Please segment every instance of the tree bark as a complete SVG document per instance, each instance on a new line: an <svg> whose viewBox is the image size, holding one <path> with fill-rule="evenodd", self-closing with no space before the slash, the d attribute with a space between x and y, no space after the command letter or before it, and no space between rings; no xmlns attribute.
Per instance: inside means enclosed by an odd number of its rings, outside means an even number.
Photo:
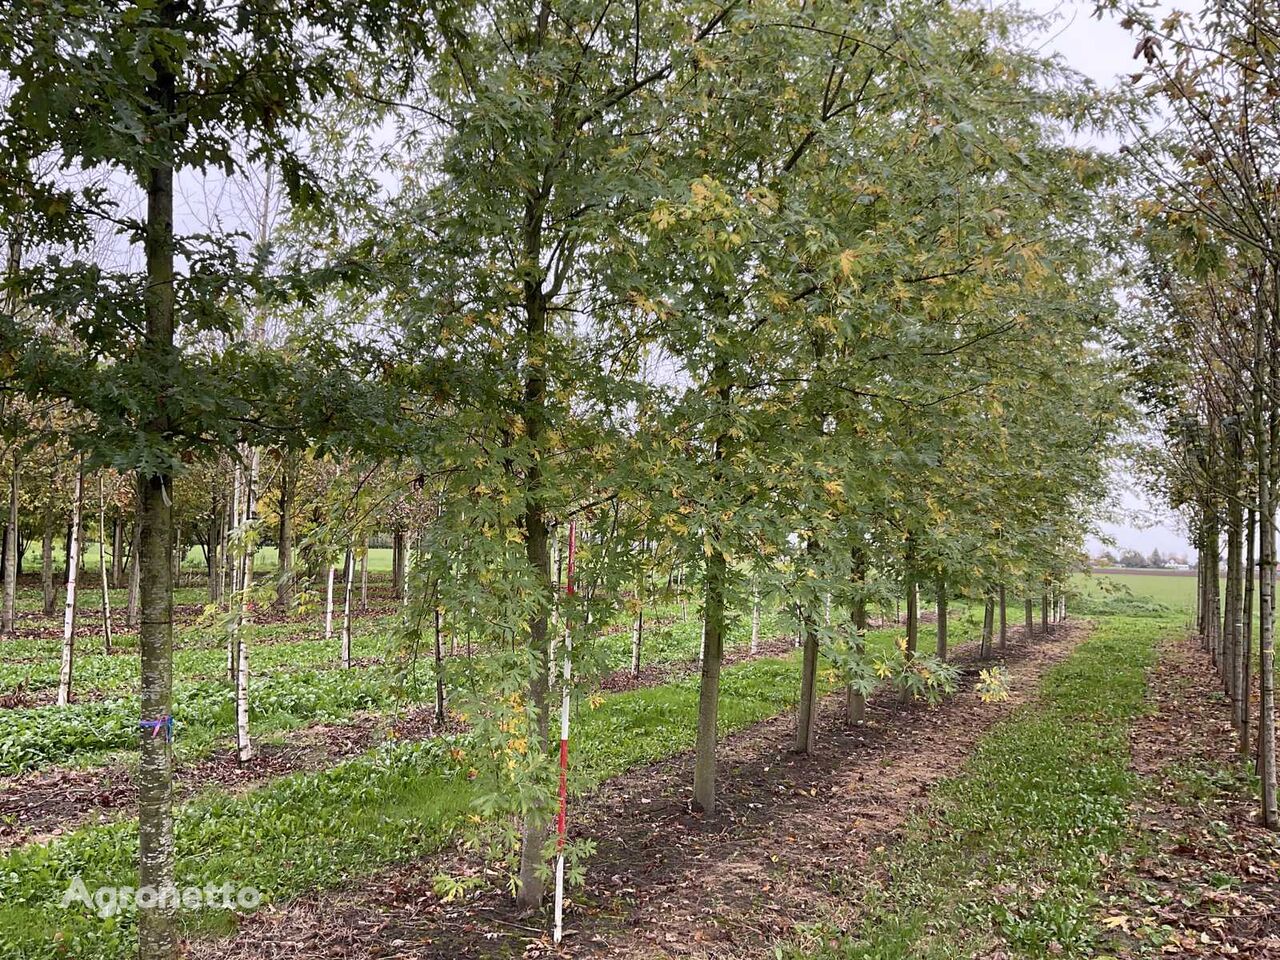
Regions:
<svg viewBox="0 0 1280 960"><path fill-rule="evenodd" d="M69 540L66 593L64 611L62 654L56 705L63 706L70 704L74 658L74 636L76 617L78 575L80 564L83 491L83 464L78 465L73 497L71 531Z"/></svg>
<svg viewBox="0 0 1280 960"><path fill-rule="evenodd" d="M724 621L724 602L727 578L726 558L718 546L714 546L708 557L704 590L703 630L705 654L702 660L694 775L694 807L709 815L714 814L716 798L716 762L718 703L723 651Z"/></svg>
<svg viewBox="0 0 1280 960"><path fill-rule="evenodd" d="M139 474L139 548L135 567L139 581L140 627L141 718L155 723L172 716L173 539L172 478L165 473ZM146 175L147 219L144 241L146 265L144 357L154 370L171 369L174 345L174 263L172 142L163 134L155 147L156 160ZM173 887L174 847L172 811L172 746L168 736L143 736L137 777L139 820L139 885L165 891ZM172 906L164 897L158 903L138 905L139 960L170 960L177 954ZM148 93L166 123L176 114L176 80L163 58L155 58L155 77ZM155 401L155 412L148 431L153 436L166 436L172 427L162 394ZM173 24L179 12L173 3L163 3L159 17L162 23Z"/></svg>
<svg viewBox="0 0 1280 960"><path fill-rule="evenodd" d="M644 613L643 606L639 606L633 620L631 662L631 676L638 678L640 673L644 623Z"/></svg>
<svg viewBox="0 0 1280 960"><path fill-rule="evenodd" d="M915 566L915 540L909 532L906 537L904 556L904 572L906 592L906 637L904 659L908 664L914 660L918 649L918 605L919 591ZM905 704L909 695L905 683L899 693L899 701Z"/></svg>
<svg viewBox="0 0 1280 960"><path fill-rule="evenodd" d="M13 634L15 627L16 593L19 548L18 543L20 464L20 456L16 451L13 456L12 471L9 488L9 513L6 534L4 565L4 594L3 613L0 631Z"/></svg>
<svg viewBox="0 0 1280 960"><path fill-rule="evenodd" d="M803 651L800 698L798 706L796 737L793 750L797 753L808 754L812 752L815 744L816 724L819 647L820 636L813 601L803 603L801 620L803 632ZM821 548L817 541L810 539L806 548L811 559L818 555Z"/></svg>
<svg viewBox="0 0 1280 960"><path fill-rule="evenodd" d="M335 565L330 557L327 563L324 621L324 638L327 642L332 636L334 604Z"/></svg>
<svg viewBox="0 0 1280 960"><path fill-rule="evenodd" d="M946 661L948 654L948 626L947 622L948 608L947 586L944 575L940 573L937 577L936 584L936 596L935 600L937 621L936 646L936 655L939 660Z"/></svg>
<svg viewBox="0 0 1280 960"><path fill-rule="evenodd" d="M434 723L438 725L443 724L446 718L445 680L444 675L444 659L442 639L443 617L437 588L433 603L434 635L435 692Z"/></svg>
<svg viewBox="0 0 1280 960"><path fill-rule="evenodd" d="M117 507L113 517L112 530L112 557L111 586L117 590L122 586L124 578L123 553L124 525L123 517Z"/></svg>
<svg viewBox="0 0 1280 960"><path fill-rule="evenodd" d="M1028 596L1024 600L1025 632L1025 641L1029 642L1034 637L1034 607L1032 598Z"/></svg>
<svg viewBox="0 0 1280 960"><path fill-rule="evenodd" d="M1253 508L1248 508L1246 515L1245 535L1246 555L1244 574L1244 584L1242 644L1242 695L1240 703L1241 713L1239 720L1238 752L1241 757L1248 757L1250 750L1251 732L1252 646L1253 628L1254 587L1256 579L1255 533L1256 529L1256 515Z"/></svg>
<svg viewBox="0 0 1280 960"><path fill-rule="evenodd" d="M1216 667L1221 667L1221 612L1219 572L1219 554L1220 544L1216 516L1211 522L1208 538L1209 550L1206 558L1209 564L1206 574L1206 626L1208 633L1208 642L1213 662Z"/></svg>
<svg viewBox="0 0 1280 960"><path fill-rule="evenodd" d="M1238 736L1241 709L1242 649L1241 641L1243 589L1241 566L1243 559L1243 507L1237 490L1228 501L1227 542L1227 578L1223 626L1225 655L1223 672L1224 690L1232 705L1232 720ZM1234 458L1227 468L1233 471L1240 465Z"/></svg>
<svg viewBox="0 0 1280 960"><path fill-rule="evenodd" d="M548 749L550 649L548 643L548 614L555 601L547 518L544 500L544 471L539 457L533 457L525 475L526 504L523 517L527 561L535 577L540 601L529 617L528 626L533 672L529 680L527 701L537 719L529 740L539 752ZM527 360L523 381L521 417L530 448L540 454L546 441L547 399L548 302L541 278L529 276L522 283L525 312L524 344ZM529 912L542 904L546 884L541 876L549 827L548 811L532 809L526 811L522 828L517 907ZM541 205L531 200L525 211L523 247L534 263L539 262L541 237ZM408 594L404 584L405 570L401 562L399 590L402 598Z"/></svg>
<svg viewBox="0 0 1280 960"><path fill-rule="evenodd" d="M360 579L361 583L360 598L360 609L363 611L368 609L368 567L369 539L366 535L363 540L362 547L360 554Z"/></svg>
<svg viewBox="0 0 1280 960"><path fill-rule="evenodd" d="M294 523L293 514L298 468L296 456L285 450L281 472L277 540L278 555L276 608L283 613L288 613L293 608L294 594L294 570L293 557Z"/></svg>
<svg viewBox="0 0 1280 960"><path fill-rule="evenodd" d="M851 574L853 581L852 625L854 630L853 643L853 652L860 662L865 655L865 641L867 626L867 610L865 590L866 562L864 553L855 546L852 551ZM864 692L850 683L846 689L846 725L853 726L865 721L866 701Z"/></svg>
<svg viewBox="0 0 1280 960"><path fill-rule="evenodd" d="M352 661L351 652L352 605L354 579L355 553L355 545L354 540L347 551L345 570L344 603L341 632L341 668L350 670Z"/></svg>
<svg viewBox="0 0 1280 960"><path fill-rule="evenodd" d="M1006 589L1005 585L1001 584L998 588L999 626L999 648L1002 652L1007 649L1007 612Z"/></svg>
<svg viewBox="0 0 1280 960"><path fill-rule="evenodd" d="M255 519L259 456L259 449L253 448L247 452L243 488L243 513L239 521L242 532L242 554L239 560L239 573L237 578L240 589L235 635L236 668L235 673L237 737L237 760L242 764L254 759L254 750L250 730L250 704L249 631L252 625L253 611L252 596L256 545L252 532L252 525Z"/></svg>
<svg viewBox="0 0 1280 960"><path fill-rule="evenodd" d="M1277 807L1274 671L1274 638L1276 559L1276 506L1273 501L1275 480L1272 443L1274 423L1263 417L1261 399L1262 385L1266 383L1275 388L1275 360L1266 351L1264 314L1260 310L1255 317L1255 445L1257 456L1258 509L1260 528L1259 553L1259 669L1260 693L1258 733L1258 770L1262 791L1262 823L1269 828L1280 829L1280 812Z"/></svg>
<svg viewBox="0 0 1280 960"><path fill-rule="evenodd" d="M758 655L761 625L761 599L758 590L753 592L752 597L751 620L751 631L749 649L750 656Z"/></svg>
<svg viewBox="0 0 1280 960"><path fill-rule="evenodd" d="M1047 589L1042 593L1041 604L1041 632L1046 636L1049 632L1049 612L1050 596Z"/></svg>
<svg viewBox="0 0 1280 960"><path fill-rule="evenodd" d="M132 539L131 556L129 567L129 585L126 606L126 626L131 629L139 627L141 612L141 583L140 557L142 545L141 540L142 535L140 514L135 519ZM137 509L141 510L141 504Z"/></svg>
<svg viewBox="0 0 1280 960"><path fill-rule="evenodd" d="M42 611L45 616L52 616L56 605L56 590L53 566L53 549L55 530L54 515L51 507L46 506L43 513L41 581L42 587Z"/></svg>
<svg viewBox="0 0 1280 960"><path fill-rule="evenodd" d="M980 646L980 658L985 659L991 655L996 602L995 597L989 590L985 595L984 608L984 614Z"/></svg>
<svg viewBox="0 0 1280 960"><path fill-rule="evenodd" d="M108 576L105 554L105 505L104 482L100 472L98 481L99 491L99 520L100 532L98 549L99 555L103 625L104 650L105 654L111 654L113 638L112 633L111 611Z"/></svg>

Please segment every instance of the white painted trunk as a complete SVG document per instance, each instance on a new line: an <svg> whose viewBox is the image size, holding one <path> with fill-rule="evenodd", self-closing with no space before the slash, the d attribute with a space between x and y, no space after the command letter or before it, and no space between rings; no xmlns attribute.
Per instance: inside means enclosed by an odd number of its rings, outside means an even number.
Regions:
<svg viewBox="0 0 1280 960"><path fill-rule="evenodd" d="M643 606L637 612L633 620L632 643L631 672L633 677L638 677L640 672L644 619Z"/></svg>
<svg viewBox="0 0 1280 960"><path fill-rule="evenodd" d="M751 656L759 653L759 641L761 625L761 601L758 592L753 594L752 607L750 649Z"/></svg>
<svg viewBox="0 0 1280 960"><path fill-rule="evenodd" d="M327 571L326 594L324 621L324 639L329 640L332 636L333 613L334 607L334 590L335 568L333 564L329 563Z"/></svg>
<svg viewBox="0 0 1280 960"><path fill-rule="evenodd" d="M80 563L83 486L83 469L82 464L77 471L73 498L70 552L68 557L66 598L64 612L62 655L56 705L65 706L70 703L74 655L74 637L78 575Z"/></svg>
<svg viewBox="0 0 1280 960"><path fill-rule="evenodd" d="M241 492L242 488L240 467L236 464L233 468L233 490L229 523L233 530L241 526ZM238 671L237 630L232 630L227 636L226 664L228 677L234 683L237 677ZM228 610L235 609L232 604L240 604L240 563L230 564L231 580L231 595L228 601ZM238 619L242 611L238 611L236 615Z"/></svg>
<svg viewBox="0 0 1280 960"><path fill-rule="evenodd" d="M9 513L6 533L4 579L4 592L3 621L0 627L5 633L12 633L15 627L16 599L19 507L20 457L15 451L10 482Z"/></svg>
<svg viewBox="0 0 1280 960"><path fill-rule="evenodd" d="M103 476L99 474L98 484L99 490L99 518L100 532L98 548L100 571L103 623L104 651L109 655L112 651L113 640L108 576L104 542L106 538L105 529L105 498Z"/></svg>
<svg viewBox="0 0 1280 960"><path fill-rule="evenodd" d="M353 585L354 581L355 544L353 542L347 553L345 576L344 605L341 632L341 665L343 669L351 669L351 634Z"/></svg>
<svg viewBox="0 0 1280 960"><path fill-rule="evenodd" d="M250 697L249 684L250 680L248 630L252 623L253 609L252 603L254 546L249 527L254 522L257 473L259 453L254 449L249 452L243 490L242 549L238 579L240 587L238 622L236 632L236 669L235 673L237 736L237 759L242 763L252 760L254 754L249 725Z"/></svg>
<svg viewBox="0 0 1280 960"><path fill-rule="evenodd" d="M367 609L368 603L368 538L366 537L363 542L360 558L361 588L360 597L360 608L363 610Z"/></svg>

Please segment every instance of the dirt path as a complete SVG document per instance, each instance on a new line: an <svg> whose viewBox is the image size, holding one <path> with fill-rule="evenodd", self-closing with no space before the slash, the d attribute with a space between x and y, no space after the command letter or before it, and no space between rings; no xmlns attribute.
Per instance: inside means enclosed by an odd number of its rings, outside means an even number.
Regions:
<svg viewBox="0 0 1280 960"><path fill-rule="evenodd" d="M1280 836L1256 825L1258 806L1232 754L1235 742L1225 698L1218 689L1207 657L1191 639L1168 640L1148 681L1149 713L1134 724L1131 734L1133 768L1145 781L1133 810L1137 829L1114 883L1120 893L1106 921L1119 939L1117 956L1139 956L1150 931L1166 930L1173 939L1165 951L1185 957L1219 957L1280 958Z"/></svg>
<svg viewBox="0 0 1280 960"><path fill-rule="evenodd" d="M236 937L188 945L190 958L461 958L539 956L634 958L773 958L773 946L840 896L831 890L832 876L856 868L875 849L890 842L932 784L957 772L983 732L1033 694L1037 680L1083 638L1084 628L1071 624L1045 641L1012 644L1002 659L1011 674L1011 699L999 704L983 703L971 688L976 669L970 659L964 689L939 708L898 707L891 696L875 697L864 726L848 731L840 723L838 697L822 703L818 755L801 759L789 753L795 719L781 716L727 738L720 753L720 807L714 818L690 813L691 758L689 753L611 780L574 810L575 835L595 838L599 848L589 862L586 888L569 908L563 949L554 951L540 929L513 914L508 897L491 888L462 903L444 904L432 891L432 879L440 869L477 874L484 866L457 854L398 867L343 891L300 898L245 918ZM958 662L973 657L970 650L959 652Z"/></svg>

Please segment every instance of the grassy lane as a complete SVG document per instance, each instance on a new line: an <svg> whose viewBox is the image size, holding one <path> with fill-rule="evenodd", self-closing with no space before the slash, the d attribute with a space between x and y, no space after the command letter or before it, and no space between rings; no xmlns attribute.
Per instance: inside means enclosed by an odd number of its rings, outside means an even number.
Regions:
<svg viewBox="0 0 1280 960"><path fill-rule="evenodd" d="M906 837L869 876L847 878L852 891L848 913L815 925L788 955L826 960L868 960L953 958L1007 954L1032 957L1088 955L1104 938L1096 920L1099 880L1126 837L1135 779L1129 770L1129 727L1144 708L1147 671L1155 661L1157 641L1182 626L1180 616L1102 617L1095 632L1070 659L1051 670L1042 683L1040 697L987 735L962 775L938 788L928 810L909 821Z"/></svg>

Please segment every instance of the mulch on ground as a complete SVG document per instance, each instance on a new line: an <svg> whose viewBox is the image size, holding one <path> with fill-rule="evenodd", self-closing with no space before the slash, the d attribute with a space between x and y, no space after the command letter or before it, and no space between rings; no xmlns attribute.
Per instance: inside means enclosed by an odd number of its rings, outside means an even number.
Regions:
<svg viewBox="0 0 1280 960"><path fill-rule="evenodd" d="M1149 714L1139 719L1130 732L1134 771L1142 778L1139 798L1134 807L1136 832L1109 890L1115 899L1103 923L1115 931L1117 956L1141 956L1153 940L1163 941L1162 953L1188 957L1280 958L1280 834L1258 826L1259 803L1246 782L1249 761L1240 762L1234 752L1237 739L1230 724L1228 704L1216 682L1213 668L1194 640L1181 637L1167 642L1148 682Z"/></svg>

